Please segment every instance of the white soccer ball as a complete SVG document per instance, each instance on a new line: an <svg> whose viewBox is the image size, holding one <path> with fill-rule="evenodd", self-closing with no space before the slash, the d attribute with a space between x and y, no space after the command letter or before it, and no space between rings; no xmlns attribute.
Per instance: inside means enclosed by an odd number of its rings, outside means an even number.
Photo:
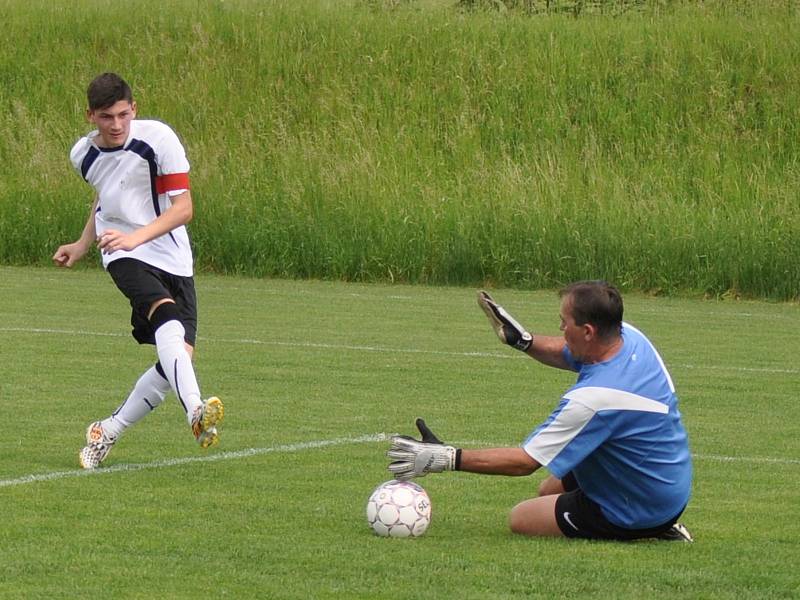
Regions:
<svg viewBox="0 0 800 600"><path fill-rule="evenodd" d="M424 534L430 524L431 516L431 501L426 491L418 484L408 481L390 480L377 487L369 498L366 509L367 520L374 533L383 537L418 537Z"/></svg>

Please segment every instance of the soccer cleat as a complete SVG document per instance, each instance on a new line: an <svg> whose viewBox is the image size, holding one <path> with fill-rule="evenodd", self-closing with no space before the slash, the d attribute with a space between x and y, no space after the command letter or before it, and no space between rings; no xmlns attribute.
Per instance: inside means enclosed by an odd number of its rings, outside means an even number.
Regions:
<svg viewBox="0 0 800 600"><path fill-rule="evenodd" d="M218 443L219 438L216 425L223 420L224 414L224 406L221 400L216 397L212 397L203 402L201 406L197 408L193 416L191 425L192 431L196 439L202 448L207 448Z"/></svg>
<svg viewBox="0 0 800 600"><path fill-rule="evenodd" d="M104 431L100 421L89 424L86 434L86 446L79 452L79 461L82 468L87 469L93 469L99 466L106 457L117 440L117 436L111 436Z"/></svg>
<svg viewBox="0 0 800 600"><path fill-rule="evenodd" d="M658 539L669 541L680 541L690 543L694 541L692 536L686 527L680 523L675 523L670 529L658 536Z"/></svg>

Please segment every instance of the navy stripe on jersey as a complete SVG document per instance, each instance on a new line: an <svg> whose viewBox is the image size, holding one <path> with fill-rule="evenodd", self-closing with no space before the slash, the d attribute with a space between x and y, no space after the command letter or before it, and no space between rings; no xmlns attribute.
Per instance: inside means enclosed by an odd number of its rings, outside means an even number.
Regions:
<svg viewBox="0 0 800 600"><path fill-rule="evenodd" d="M87 180L87 175L89 170L99 155L99 151L96 147L92 146L87 153L84 158L81 164L81 174L84 180Z"/></svg>
<svg viewBox="0 0 800 600"><path fill-rule="evenodd" d="M157 166L154 149L144 141L133 138L126 149L139 155L148 163L150 174L151 194L154 211L157 218L161 213L156 186ZM170 230L169 235L177 247L178 244Z"/></svg>
<svg viewBox="0 0 800 600"><path fill-rule="evenodd" d="M127 150L135 153L142 157L148 164L150 174L151 188L151 195L154 209L156 216L160 216L161 213L156 190L155 181L157 174L157 167L154 150L145 142L133 138L128 146Z"/></svg>

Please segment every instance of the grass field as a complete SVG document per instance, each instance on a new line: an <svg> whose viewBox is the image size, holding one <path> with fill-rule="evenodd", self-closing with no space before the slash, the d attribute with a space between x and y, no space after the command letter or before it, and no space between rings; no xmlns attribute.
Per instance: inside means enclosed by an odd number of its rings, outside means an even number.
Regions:
<svg viewBox="0 0 800 600"><path fill-rule="evenodd" d="M364 520L365 501L374 487L386 479L386 433L411 431L413 418L422 415L447 442L471 446L515 445L550 412L560 393L574 381L570 374L544 368L499 344L476 306L472 289L238 279L204 275L198 278L201 320L196 366L205 394L220 394L228 407L220 446L206 453L196 448L174 397L123 437L109 457L106 468L88 474L77 470L76 457L87 422L110 413L153 357L151 348L137 348L127 333L128 307L104 273L92 269L71 271L0 267L0 402L6 416L0 454L0 501L4 511L0 537L0 598L444 598L617 597L788 598L800 595L797 492L800 487L800 421L796 417L798 367L795 358L798 305L791 304L626 297L626 319L643 328L660 348L678 388L695 458L695 490L684 519L697 538L694 545L649 542L629 544L523 539L506 531L508 508L534 493L543 472L528 478L492 478L451 472L422 480L434 503L434 520L426 536L415 541L374 538ZM553 293L496 290L494 295L534 331L557 333L557 299Z"/></svg>

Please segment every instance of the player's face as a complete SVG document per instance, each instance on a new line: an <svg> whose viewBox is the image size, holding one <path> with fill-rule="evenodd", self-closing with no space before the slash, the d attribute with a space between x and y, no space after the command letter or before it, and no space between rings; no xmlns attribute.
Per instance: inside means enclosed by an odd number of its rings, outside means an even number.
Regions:
<svg viewBox="0 0 800 600"><path fill-rule="evenodd" d="M561 302L560 315L560 330L563 332L566 344L574 358L580 361L585 357L586 351L590 336L586 325L577 325L572 315L571 299L568 297L564 297Z"/></svg>
<svg viewBox="0 0 800 600"><path fill-rule="evenodd" d="M130 124L136 115L136 103L121 100L106 108L86 111L89 121L96 125L99 132L98 146L111 148L123 145L127 139L130 131Z"/></svg>

